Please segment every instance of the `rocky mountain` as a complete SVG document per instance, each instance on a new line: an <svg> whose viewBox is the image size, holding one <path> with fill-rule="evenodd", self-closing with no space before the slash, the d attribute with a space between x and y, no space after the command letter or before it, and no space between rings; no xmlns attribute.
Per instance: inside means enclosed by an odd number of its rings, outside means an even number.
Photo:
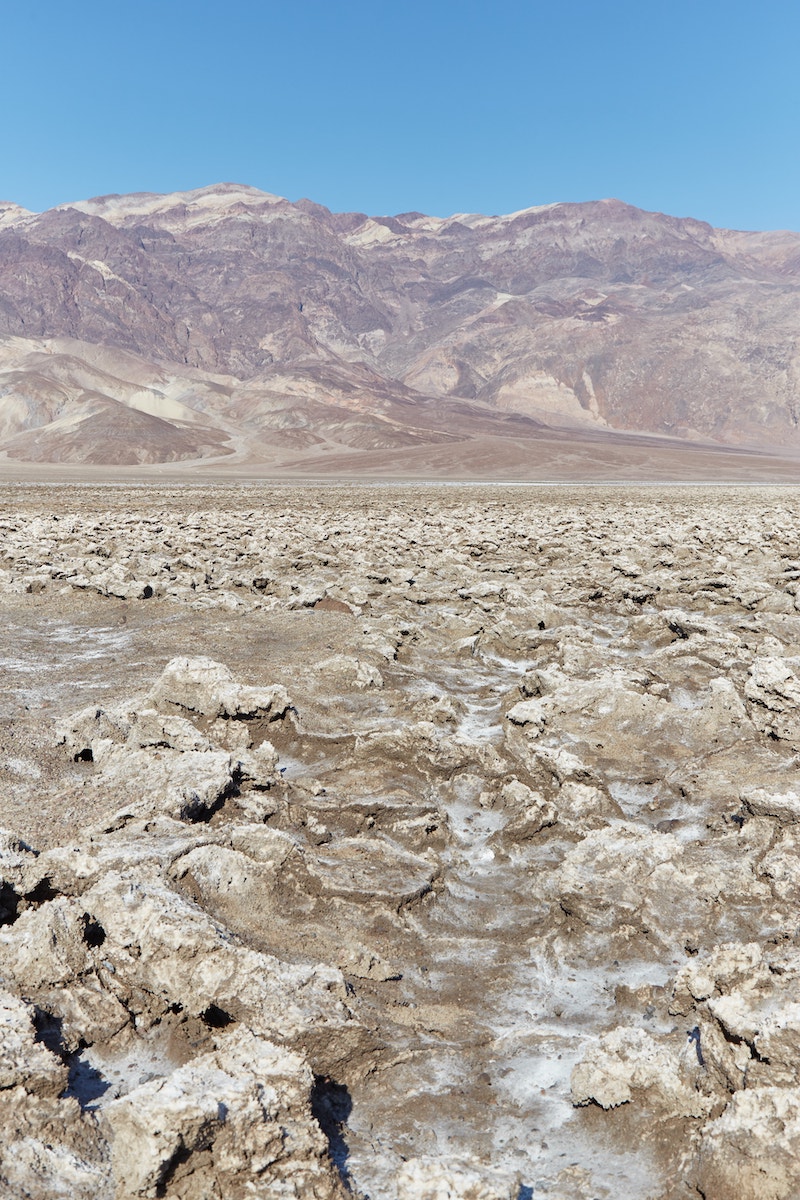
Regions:
<svg viewBox="0 0 800 1200"><path fill-rule="evenodd" d="M483 451L494 472L520 474L567 443L584 448L586 461L674 455L702 444L703 461L719 447L800 454L800 233L738 233L634 208L615 200L540 206L505 216L457 214L444 220L415 213L373 218L361 213L337 214L307 200L294 203L252 188L225 184L184 193L101 197L35 214L11 204L0 204L0 452L13 461L132 465L184 461L298 470L466 472Z"/></svg>

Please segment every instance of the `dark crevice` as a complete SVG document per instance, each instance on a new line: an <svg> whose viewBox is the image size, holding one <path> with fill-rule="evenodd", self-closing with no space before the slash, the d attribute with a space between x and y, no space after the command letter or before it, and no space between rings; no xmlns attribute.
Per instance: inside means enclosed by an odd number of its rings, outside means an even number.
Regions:
<svg viewBox="0 0 800 1200"><path fill-rule="evenodd" d="M192 1150L182 1144L164 1166L161 1178L156 1187L155 1196L161 1198L167 1197L170 1184L179 1168L188 1161L192 1154Z"/></svg>
<svg viewBox="0 0 800 1200"><path fill-rule="evenodd" d="M701 1067L705 1067L705 1061L702 1049L701 1040L701 1031L698 1025L691 1030L687 1031L687 1035L690 1041L694 1043L698 1062Z"/></svg>
<svg viewBox="0 0 800 1200"><path fill-rule="evenodd" d="M345 1136L346 1124L352 1110L352 1101L348 1088L323 1075L315 1075L310 1099L312 1112L327 1140L330 1157L336 1167L343 1184L348 1192L352 1191L349 1168L347 1164L349 1150Z"/></svg>
<svg viewBox="0 0 800 1200"><path fill-rule="evenodd" d="M54 886L50 877L45 876L37 883L33 889L25 894L25 899L28 904L35 907L55 899L59 892Z"/></svg>
<svg viewBox="0 0 800 1200"><path fill-rule="evenodd" d="M181 819L194 824L208 824L216 813L222 808L228 798L238 794L238 790L233 783L221 793L212 804L208 805L195 794L185 803L180 812Z"/></svg>
<svg viewBox="0 0 800 1200"><path fill-rule="evenodd" d="M200 1015L201 1019L209 1028L216 1029L223 1029L235 1022L235 1018L212 1002Z"/></svg>
<svg viewBox="0 0 800 1200"><path fill-rule="evenodd" d="M83 931L82 935L84 943L91 948L98 948L105 942L106 934L101 924L94 919L86 912L82 918Z"/></svg>
<svg viewBox="0 0 800 1200"><path fill-rule="evenodd" d="M90 1112L95 1110L98 1106L96 1102L108 1092L111 1086L110 1081L79 1052L66 1056L65 1060L69 1068L68 1085L63 1094L63 1098L73 1098L77 1100L82 1110Z"/></svg>
<svg viewBox="0 0 800 1200"><path fill-rule="evenodd" d="M70 1070L65 1089L61 1094L62 1098L76 1100L84 1112L93 1112L97 1107L96 1101L108 1091L111 1086L106 1078L83 1054L87 1044L80 1042L78 1050L67 1050L64 1040L64 1022L57 1016L36 1005L34 1011L35 1040L44 1046Z"/></svg>
<svg viewBox="0 0 800 1200"><path fill-rule="evenodd" d="M76 1099L83 1111L93 1111L97 1106L96 1101L108 1091L111 1085L98 1069L94 1067L82 1053L87 1047L83 1040L75 1051L68 1050L64 1042L62 1018L48 1012L38 1006L34 1006L33 1013L35 1040L60 1059L69 1069L68 1081L62 1097Z"/></svg>
<svg viewBox="0 0 800 1200"><path fill-rule="evenodd" d="M770 1060L762 1056L758 1051L754 1043L746 1038L736 1035L729 1031L725 1026L718 1022L721 1031L726 1042L732 1045L739 1046L746 1046L750 1053L751 1059L767 1065L769 1065Z"/></svg>
<svg viewBox="0 0 800 1200"><path fill-rule="evenodd" d="M6 882L0 883L0 926L12 924L17 918L19 914L19 907L20 897L12 886Z"/></svg>
<svg viewBox="0 0 800 1200"><path fill-rule="evenodd" d="M33 1019L35 1031L35 1041L41 1043L52 1053L66 1062L68 1056L64 1045L62 1029L62 1019L35 1005L33 1011Z"/></svg>

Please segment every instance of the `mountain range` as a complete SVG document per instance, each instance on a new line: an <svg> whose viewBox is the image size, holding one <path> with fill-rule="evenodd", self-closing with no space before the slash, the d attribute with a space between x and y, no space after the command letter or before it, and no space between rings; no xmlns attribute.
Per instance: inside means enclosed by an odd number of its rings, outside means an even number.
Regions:
<svg viewBox="0 0 800 1200"><path fill-rule="evenodd" d="M0 203L0 461L91 468L174 464L176 469L270 474L543 477L793 476L800 465L800 233L718 230L700 221L646 212L616 200L541 205L505 216L335 213L310 201L291 202L248 186L222 184L189 192L103 196L34 214L11 203Z"/></svg>

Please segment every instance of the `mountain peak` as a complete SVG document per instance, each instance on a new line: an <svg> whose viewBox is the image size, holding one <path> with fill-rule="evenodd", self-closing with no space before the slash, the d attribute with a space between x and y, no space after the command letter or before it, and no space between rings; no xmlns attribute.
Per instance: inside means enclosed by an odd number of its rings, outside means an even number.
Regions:
<svg viewBox="0 0 800 1200"><path fill-rule="evenodd" d="M0 200L0 228L8 227L35 215L28 210L12 202Z"/></svg>
<svg viewBox="0 0 800 1200"><path fill-rule="evenodd" d="M183 209L196 214L223 213L238 205L249 207L261 207L285 202L283 198L247 185L232 183L219 183L195 189L162 194L148 192L125 194L111 194L57 206L61 210L69 208L98 216L113 224L127 223L132 218L155 219L168 213Z"/></svg>

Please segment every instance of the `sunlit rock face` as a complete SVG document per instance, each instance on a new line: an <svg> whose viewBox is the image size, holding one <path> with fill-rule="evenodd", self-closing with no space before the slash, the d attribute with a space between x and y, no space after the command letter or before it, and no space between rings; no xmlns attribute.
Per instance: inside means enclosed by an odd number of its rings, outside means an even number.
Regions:
<svg viewBox="0 0 800 1200"><path fill-rule="evenodd" d="M252 459L309 457L322 470L333 449L346 455L385 451L397 454L479 437L534 438L542 424L604 439L612 432L652 433L685 441L800 449L800 359L796 334L800 312L800 234L717 231L703 222L644 212L615 200L547 205L500 217L460 214L443 220L414 213L387 218L335 213L308 201L294 203L249 187L225 184L186 193L100 197L34 215L9 204L0 211L0 445L14 460L138 464L249 455Z"/></svg>
<svg viewBox="0 0 800 1200"><path fill-rule="evenodd" d="M634 1197L792 1200L799 1192L800 1102L797 907L800 800L797 773L800 655L798 493L788 489L195 488L37 487L0 490L3 689L0 699L0 980L1 1194L38 1200L380 1196L386 1200Z"/></svg>

